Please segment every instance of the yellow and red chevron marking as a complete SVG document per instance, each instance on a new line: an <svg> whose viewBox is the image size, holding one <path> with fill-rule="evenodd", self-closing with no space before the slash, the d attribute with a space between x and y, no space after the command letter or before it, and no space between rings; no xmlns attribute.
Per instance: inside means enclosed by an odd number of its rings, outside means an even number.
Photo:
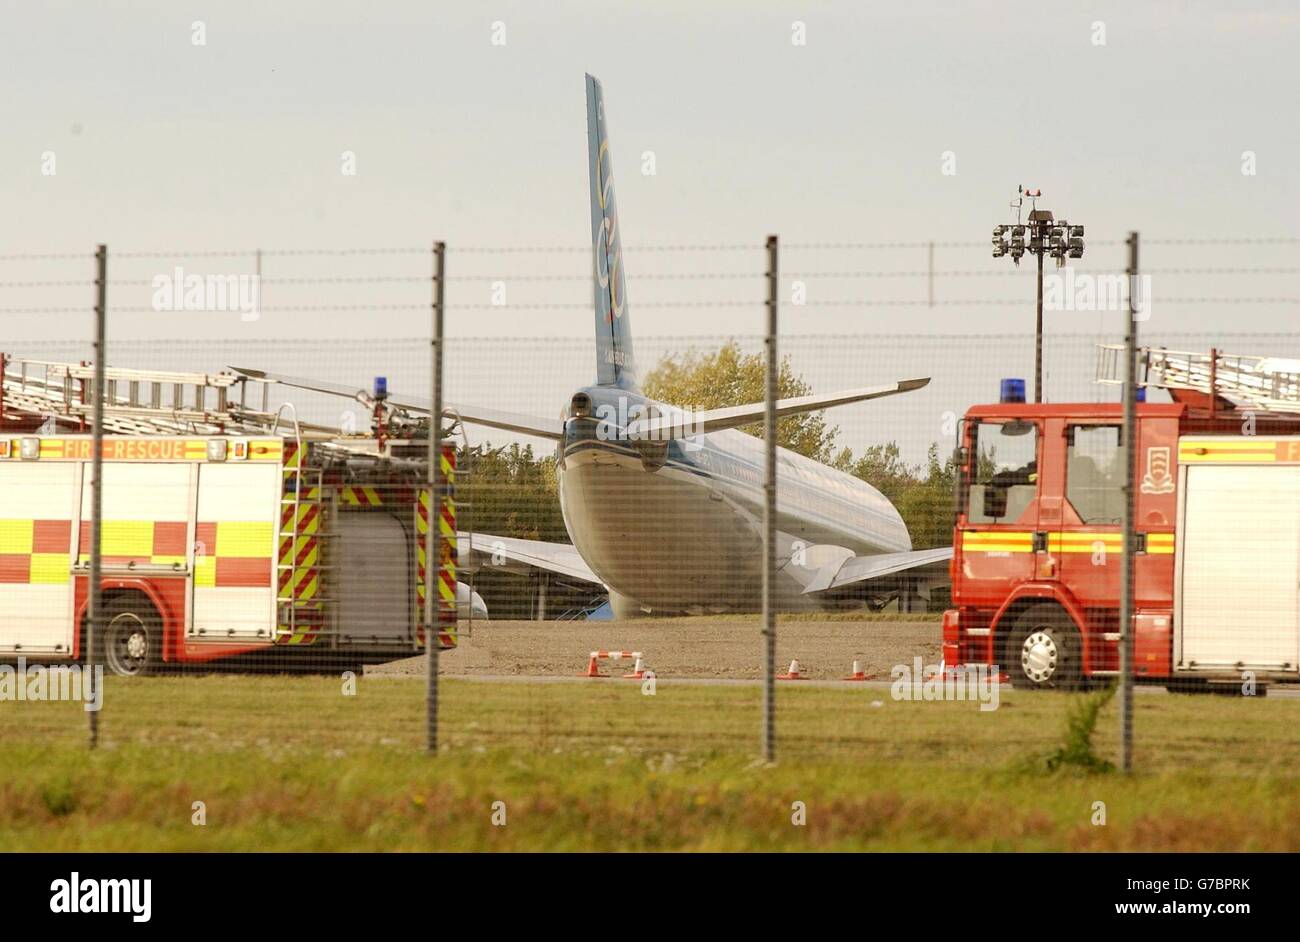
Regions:
<svg viewBox="0 0 1300 942"><path fill-rule="evenodd" d="M419 602L420 618L423 619L427 560L427 552L426 547L428 530L429 498L429 492L426 488L418 491L416 514L417 546L417 597Z"/></svg>
<svg viewBox="0 0 1300 942"><path fill-rule="evenodd" d="M368 486L346 486L340 489L340 499L343 503L354 506L381 506L383 502L380 493L376 488Z"/></svg>
<svg viewBox="0 0 1300 942"><path fill-rule="evenodd" d="M454 495L455 449L449 446L442 449L439 462L440 478L445 484L438 522L439 567L437 603L438 639L441 647L454 647L457 642L457 573L457 515ZM418 491L416 507L417 553L417 594L422 614L424 610L428 564L427 542L429 533L430 493L426 487ZM423 614L416 631L419 642L424 644Z"/></svg>
<svg viewBox="0 0 1300 942"><path fill-rule="evenodd" d="M279 531L277 597L279 608L277 643L306 646L316 640L324 619L323 604L319 601L320 583L320 560L321 490L319 486L302 487L299 476L304 450L295 442L284 442L284 483Z"/></svg>
<svg viewBox="0 0 1300 942"><path fill-rule="evenodd" d="M319 589L319 549L318 540L314 537L300 537L291 544L291 548L282 557L282 566L292 566L292 568L279 568L278 597L282 600L306 601L315 597Z"/></svg>
<svg viewBox="0 0 1300 942"><path fill-rule="evenodd" d="M439 523L439 588L442 601L451 603L451 618L455 618L456 590L457 575L456 571L457 559L456 516L455 502L448 496L442 502Z"/></svg>
<svg viewBox="0 0 1300 942"><path fill-rule="evenodd" d="M305 608L294 602L296 608L294 617L295 627L290 629L287 611L288 605L281 605L279 630L277 639L278 643L297 645L314 643L324 623L324 612L318 608Z"/></svg>

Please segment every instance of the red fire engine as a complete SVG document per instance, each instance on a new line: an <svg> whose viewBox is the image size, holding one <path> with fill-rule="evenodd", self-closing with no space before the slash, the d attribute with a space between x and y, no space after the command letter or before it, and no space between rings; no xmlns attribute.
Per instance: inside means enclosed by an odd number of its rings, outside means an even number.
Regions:
<svg viewBox="0 0 1300 942"><path fill-rule="evenodd" d="M378 413L376 434L351 434L298 422L290 405L275 409L246 405L247 381L231 373L207 374L107 369L104 407L103 476L100 540L103 607L96 647L108 669L120 674L146 673L169 664L226 662L347 668L410 656L424 650L427 572L435 585L428 608L441 648L457 643L455 501L443 499L441 520L430 521L426 442L402 436L389 417ZM92 439L86 428L92 367L0 357L0 659L73 660L85 657L91 526ZM432 567L425 551L431 523L443 534ZM443 449L442 480L453 478L454 452Z"/></svg>
<svg viewBox="0 0 1300 942"><path fill-rule="evenodd" d="M1300 362L1273 358L1194 354L1152 349L1140 352L1139 385L1168 390L1172 403L1137 403L1133 633L1135 679L1191 688L1230 681L1239 685L1248 670L1259 680L1300 680ZM1007 395L1003 403L971 407L962 424L952 574L952 605L943 620L944 663L996 665L1017 687L1070 689L1118 673L1123 497L1122 407L1117 404L1025 404L1022 395ZM1097 380L1115 383L1123 348L1103 347Z"/></svg>

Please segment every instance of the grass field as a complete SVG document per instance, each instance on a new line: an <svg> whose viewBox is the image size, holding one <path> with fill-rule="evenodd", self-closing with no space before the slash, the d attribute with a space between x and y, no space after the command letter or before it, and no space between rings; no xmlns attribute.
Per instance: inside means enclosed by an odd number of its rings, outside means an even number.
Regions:
<svg viewBox="0 0 1300 942"><path fill-rule="evenodd" d="M972 703L895 703L883 688L780 688L778 764L757 764L760 690L749 686L661 685L647 697L633 681L537 684L452 680L442 683L442 754L423 755L424 687L418 680L364 678L349 697L331 677L206 677L107 679L101 749L85 750L85 715L76 703L0 703L0 850L630 850L635 849L1300 850L1300 795L1294 772L1300 756L1300 701L1152 695L1137 697L1137 775L1047 769L1047 757L1063 743L1066 711L1076 697L1006 693L998 711L981 714ZM1098 755L1115 757L1115 705L1104 707L1095 740ZM492 825L493 802L505 802L506 826ZM805 803L806 826L792 825L792 803ZM191 824L196 800L205 803L206 826ZM1106 825L1091 823L1098 800L1106 804Z"/></svg>

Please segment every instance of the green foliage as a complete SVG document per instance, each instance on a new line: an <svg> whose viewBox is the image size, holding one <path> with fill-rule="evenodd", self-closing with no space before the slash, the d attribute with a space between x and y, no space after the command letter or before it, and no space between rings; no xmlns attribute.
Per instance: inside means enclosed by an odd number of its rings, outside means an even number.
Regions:
<svg viewBox="0 0 1300 942"><path fill-rule="evenodd" d="M661 360L643 379L644 392L650 397L679 407L703 410L763 401L766 393L766 361L764 353L744 354L735 341L728 341L716 353L702 354L697 352L670 355ZM819 461L831 461L838 429L827 425L822 411L778 419L777 445ZM794 372L786 358L781 362L778 373L778 398L792 398L811 394L812 387ZM757 423L740 429L756 437L762 438L762 427Z"/></svg>
<svg viewBox="0 0 1300 942"><path fill-rule="evenodd" d="M536 457L531 446L522 447L517 444L494 448L488 443L458 452L458 469L467 472L457 489L460 505L459 528L477 533L551 542L568 542L569 538L561 513L557 490L556 461L553 455ZM539 589L530 577L484 565L464 579L484 598L492 618L532 618ZM595 591L585 585L577 589L553 580L547 594L551 614L589 603Z"/></svg>
<svg viewBox="0 0 1300 942"><path fill-rule="evenodd" d="M464 508L459 521L460 527L490 534L545 541L568 541L558 501L555 460L553 456L536 457L531 446L512 445L494 448L488 442L465 451L463 447L458 452L458 469L468 472L459 488L459 498Z"/></svg>
<svg viewBox="0 0 1300 942"><path fill-rule="evenodd" d="M1105 688L1071 703L1066 716L1066 736L1064 744L1046 759L1048 771L1056 771L1066 766L1071 766L1091 773L1101 773L1113 771L1114 765L1096 755L1092 740L1101 710L1113 697L1117 688L1113 683Z"/></svg>
<svg viewBox="0 0 1300 942"><path fill-rule="evenodd" d="M74 812L78 805L78 793L70 775L65 774L43 784L40 790L40 795L42 803L48 812L56 818L66 817Z"/></svg>
<svg viewBox="0 0 1300 942"><path fill-rule="evenodd" d="M836 457L833 466L875 486L899 511L911 534L914 548L925 549L949 545L952 538L953 514L953 497L956 468L951 456L940 462L937 443L930 445L925 465L909 465L902 460L897 442L870 446L861 457L855 457L850 449L844 449Z"/></svg>

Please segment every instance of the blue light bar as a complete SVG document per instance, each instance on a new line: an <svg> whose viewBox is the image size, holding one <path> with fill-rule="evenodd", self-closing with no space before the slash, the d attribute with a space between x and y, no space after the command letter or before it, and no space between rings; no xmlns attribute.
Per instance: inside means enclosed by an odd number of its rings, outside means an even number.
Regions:
<svg viewBox="0 0 1300 942"><path fill-rule="evenodd" d="M1025 403L1025 380L1018 378L1003 378L1000 385L1000 403Z"/></svg>
<svg viewBox="0 0 1300 942"><path fill-rule="evenodd" d="M375 398L385 398L387 395L387 377L379 376L374 378L374 394Z"/></svg>

